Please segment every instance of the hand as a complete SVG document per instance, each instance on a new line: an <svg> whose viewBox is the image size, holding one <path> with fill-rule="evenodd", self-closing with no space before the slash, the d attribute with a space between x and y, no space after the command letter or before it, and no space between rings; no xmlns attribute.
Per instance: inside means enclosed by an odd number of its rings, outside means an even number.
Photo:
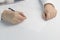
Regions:
<svg viewBox="0 0 60 40"><path fill-rule="evenodd" d="M21 12L8 10L4 10L2 14L1 19L6 22L13 24L17 24L22 22L22 21L26 19L26 16Z"/></svg>
<svg viewBox="0 0 60 40"><path fill-rule="evenodd" d="M44 9L43 18L44 20L48 20L54 18L56 16L57 12L53 4L49 3L48 3L44 5Z"/></svg>

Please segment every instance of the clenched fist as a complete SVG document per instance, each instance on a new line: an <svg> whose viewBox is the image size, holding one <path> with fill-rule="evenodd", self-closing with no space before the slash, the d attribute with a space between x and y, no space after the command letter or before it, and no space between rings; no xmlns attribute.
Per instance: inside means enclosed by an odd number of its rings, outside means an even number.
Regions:
<svg viewBox="0 0 60 40"><path fill-rule="evenodd" d="M57 12L53 4L49 3L48 3L44 5L44 11L43 15L42 15L44 20L48 20L54 18L56 16Z"/></svg>

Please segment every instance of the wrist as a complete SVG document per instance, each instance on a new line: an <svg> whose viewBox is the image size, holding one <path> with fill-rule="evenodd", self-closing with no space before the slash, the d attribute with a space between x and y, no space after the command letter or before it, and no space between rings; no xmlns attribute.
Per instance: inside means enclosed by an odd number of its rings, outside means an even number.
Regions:
<svg viewBox="0 0 60 40"><path fill-rule="evenodd" d="M43 5L45 6L44 7L48 5L51 5L53 7L55 6L51 3L47 3Z"/></svg>

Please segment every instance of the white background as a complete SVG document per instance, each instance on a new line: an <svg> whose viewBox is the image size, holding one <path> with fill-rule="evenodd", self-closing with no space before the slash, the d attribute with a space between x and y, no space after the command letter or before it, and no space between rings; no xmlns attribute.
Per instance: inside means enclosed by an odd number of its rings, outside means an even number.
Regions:
<svg viewBox="0 0 60 40"><path fill-rule="evenodd" d="M11 8L15 10L24 12L25 16L26 14L27 19L23 22L17 25L9 25L5 24L0 21L0 40L60 40L60 1L58 0L54 0L55 5L57 10L57 16L55 18L48 21L44 21L41 17L42 13L41 10L42 12L41 6L39 0L27 0L13 4L7 5L1 5L0 8L0 17L1 19L1 15L2 11L10 7Z"/></svg>

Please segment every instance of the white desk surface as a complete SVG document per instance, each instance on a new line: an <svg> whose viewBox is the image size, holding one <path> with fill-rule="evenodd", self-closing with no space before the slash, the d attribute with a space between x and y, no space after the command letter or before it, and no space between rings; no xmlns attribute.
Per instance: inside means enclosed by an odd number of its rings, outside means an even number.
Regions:
<svg viewBox="0 0 60 40"><path fill-rule="evenodd" d="M42 15L41 10L41 6L39 2L39 0L27 0L13 4L8 5L4 5L0 6L0 14L1 16L2 11L10 7L10 8L14 9L18 11L23 11L24 13L27 17L27 19L23 22L21 24L15 25L7 25L3 23L0 21L0 40L60 40L60 0L56 0L54 1L57 11L57 16L53 19L48 21L44 21L41 17L41 13ZM1 17L0 16L0 18L1 18Z"/></svg>

